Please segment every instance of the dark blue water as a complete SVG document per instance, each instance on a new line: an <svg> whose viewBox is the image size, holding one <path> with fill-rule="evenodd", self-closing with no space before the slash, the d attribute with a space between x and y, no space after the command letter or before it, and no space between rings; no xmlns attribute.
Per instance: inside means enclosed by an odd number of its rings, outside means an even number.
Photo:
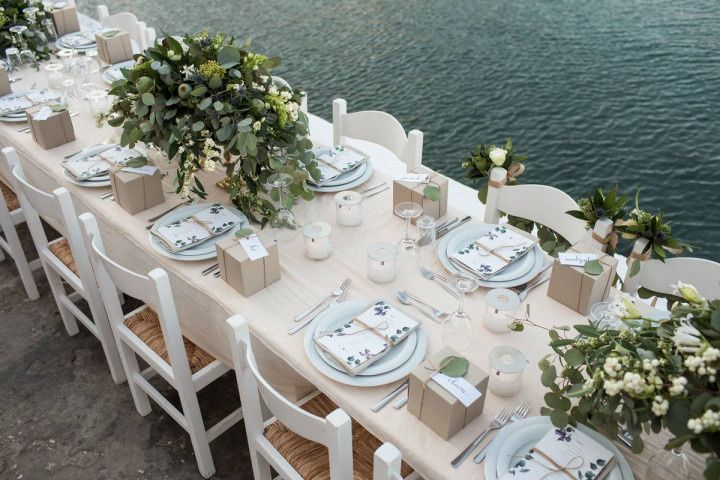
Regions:
<svg viewBox="0 0 720 480"><path fill-rule="evenodd" d="M406 127L425 131L424 163L462 180L461 160L475 142L500 142L511 136L517 150L530 156L522 182L551 184L577 197L599 185L619 185L629 193L642 186L641 206L649 210L663 210L678 236L700 248L696 255L720 261L720 112L720 0L625 1L538 1L440 0L406 1L268 0L248 2L221 0L179 2L168 0L118 0L111 4L111 11L133 11L148 24L171 33L192 32L204 28L253 38L256 49L284 57L280 75L295 85L302 85L309 93L310 111L329 119L331 99L344 96L350 109L382 109L398 117ZM94 15L94 3L82 2L84 11Z"/></svg>

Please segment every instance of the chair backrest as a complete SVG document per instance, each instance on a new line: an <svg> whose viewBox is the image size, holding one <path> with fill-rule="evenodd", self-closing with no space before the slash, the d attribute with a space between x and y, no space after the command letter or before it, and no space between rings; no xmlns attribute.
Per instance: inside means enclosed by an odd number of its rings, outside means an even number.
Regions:
<svg viewBox="0 0 720 480"><path fill-rule="evenodd" d="M124 323L124 316L117 292L122 292L143 302L157 314L173 372L176 378L181 375L185 378L190 378L190 371L168 275L164 269L157 268L149 272L147 276L131 271L111 259L106 252L95 216L90 213L84 213L79 218L85 242L110 322L114 329ZM148 348L146 352L154 356Z"/></svg>
<svg viewBox="0 0 720 480"><path fill-rule="evenodd" d="M368 141L382 146L389 150L407 165L409 171L422 164L423 133L418 130L413 130L406 134L404 127L396 118L386 112L376 111L364 111L348 113L346 100L338 98L333 101L333 142L336 146L345 143L346 137Z"/></svg>
<svg viewBox="0 0 720 480"><path fill-rule="evenodd" d="M567 211L578 209L578 204L574 199L564 192L556 188L544 185L520 185L506 186L507 172L504 168L496 167L491 170L490 174L484 221L488 223L495 224L499 222L501 213L509 214L537 222L551 229L559 234L571 244L575 244L585 239L588 235L585 222L566 214Z"/></svg>
<svg viewBox="0 0 720 480"><path fill-rule="evenodd" d="M303 410L283 397L259 373L252 351L248 326L246 321L238 314L228 319L233 362L237 377L243 408L245 424L250 442L257 436L262 436L264 430L260 400L260 394L271 413L286 427L298 435L327 447L329 455L331 478L352 478L352 442L351 419L341 408L332 412L325 418L318 417Z"/></svg>
<svg viewBox="0 0 720 480"><path fill-rule="evenodd" d="M106 28L116 28L128 32L130 36L137 44L140 49L144 50L154 43L155 37L155 30L148 28L145 22L141 22L134 14L127 12L122 12L110 15L107 6L100 4L97 8L98 17L102 26Z"/></svg>
<svg viewBox="0 0 720 480"><path fill-rule="evenodd" d="M720 263L715 262L705 259L693 257L676 257L666 259L665 262L655 259L642 260L638 259L640 263L640 271L630 278L629 268L623 283L623 291L634 294L641 287L659 293L668 295L673 293L673 286L680 281L691 284L696 288L701 295L711 300L720 299ZM634 250L639 255L647 244L643 238L636 242ZM635 259L631 258L628 262L630 266Z"/></svg>

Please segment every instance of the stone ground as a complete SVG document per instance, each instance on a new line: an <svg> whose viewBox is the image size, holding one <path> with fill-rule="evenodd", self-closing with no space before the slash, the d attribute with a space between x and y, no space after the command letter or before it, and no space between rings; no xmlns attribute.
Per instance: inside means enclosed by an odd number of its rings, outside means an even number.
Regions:
<svg viewBox="0 0 720 480"><path fill-rule="evenodd" d="M0 263L0 479L17 480L174 479L200 479L189 438L183 429L157 405L153 404L153 411L143 418L135 409L127 384L117 385L111 380L100 344L83 326L74 338L67 335L42 270L34 272L41 298L33 303L27 299L13 262L7 258ZM214 479L252 479L243 423L239 422L210 444L217 471ZM212 425L222 416L237 408L239 401L234 373L229 373L201 391L199 397L206 425ZM179 408L179 402L174 390L162 380L153 379L154 385L160 385L167 398ZM27 228L22 224L20 234L30 258L36 258Z"/></svg>

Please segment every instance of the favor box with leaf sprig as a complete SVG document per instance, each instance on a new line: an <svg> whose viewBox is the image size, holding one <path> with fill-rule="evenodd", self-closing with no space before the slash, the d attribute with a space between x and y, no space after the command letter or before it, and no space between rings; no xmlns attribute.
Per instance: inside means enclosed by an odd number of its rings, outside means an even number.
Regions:
<svg viewBox="0 0 720 480"><path fill-rule="evenodd" d="M447 212L449 180L448 178L426 167L421 165L410 171L406 174L398 177L393 181L393 207L403 202L413 202L423 206L423 215L428 215L438 219L444 216ZM413 219L412 221L413 225L417 219ZM414 180L423 177L420 181Z"/></svg>
<svg viewBox="0 0 720 480"><path fill-rule="evenodd" d="M423 361L409 376L408 411L417 417L427 426L443 439L448 440L483 412L489 376L485 371L473 364L449 347L444 347L441 351ZM439 371L443 376L435 376Z"/></svg>
<svg viewBox="0 0 720 480"><path fill-rule="evenodd" d="M95 34L95 38L97 45L98 55L106 64L114 64L133 59L133 53L131 40L128 32L117 30L104 30Z"/></svg>
<svg viewBox="0 0 720 480"><path fill-rule="evenodd" d="M281 278L278 244L262 231L256 234L252 229L246 228L240 230L234 235L229 236L216 243L216 248L220 274L223 280L244 296L248 297L277 281Z"/></svg>
<svg viewBox="0 0 720 480"><path fill-rule="evenodd" d="M567 250L568 253L575 253L582 254L589 253L598 255L598 259L589 261L582 266L563 265L558 257L554 260L547 292L548 296L583 315L587 315L592 305L605 300L608 296L615 278L618 261L612 256L596 251L575 246Z"/></svg>
<svg viewBox="0 0 720 480"><path fill-rule="evenodd" d="M30 108L26 112L27 120L29 124L33 139L46 150L74 141L75 137L73 125L69 112L66 107L59 105L43 105Z"/></svg>
<svg viewBox="0 0 720 480"><path fill-rule="evenodd" d="M110 171L111 186L116 203L132 215L144 211L165 202L161 172L156 166L142 165L143 162L138 159L136 163L129 162L124 167Z"/></svg>
<svg viewBox="0 0 720 480"><path fill-rule="evenodd" d="M57 31L58 36L80 31L80 27L78 15L75 3L59 1L52 5L50 12Z"/></svg>

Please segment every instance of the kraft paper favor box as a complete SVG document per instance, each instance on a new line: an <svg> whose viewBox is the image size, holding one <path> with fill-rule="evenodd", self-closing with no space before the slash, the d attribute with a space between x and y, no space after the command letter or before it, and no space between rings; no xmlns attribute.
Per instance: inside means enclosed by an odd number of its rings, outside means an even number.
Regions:
<svg viewBox="0 0 720 480"><path fill-rule="evenodd" d="M467 373L462 377L481 391L481 396L467 408L456 398L435 381L430 379L442 360L450 356L461 356L450 347L444 347L440 352L422 362L409 376L408 411L417 417L426 425L446 441L483 412L488 382L488 373L471 363Z"/></svg>
<svg viewBox="0 0 720 480"><path fill-rule="evenodd" d="M594 253L599 255L599 261L603 268L603 273L599 275L591 275L586 272L583 266L573 266L560 264L559 259L555 259L552 270L547 292L548 296L583 315L587 315L591 306L598 302L604 301L608 296L616 274L618 260L606 254L573 247L567 252L588 253Z"/></svg>
<svg viewBox="0 0 720 480"><path fill-rule="evenodd" d="M9 80L8 72L4 69L0 68L0 96L4 96L12 92L11 87Z"/></svg>
<svg viewBox="0 0 720 480"><path fill-rule="evenodd" d="M51 113L46 120L34 120L32 116L44 107L38 106L26 111L27 118L31 131L33 139L45 149L49 149L74 141L75 137L74 131L69 111L65 109Z"/></svg>
<svg viewBox="0 0 720 480"><path fill-rule="evenodd" d="M448 178L423 166L419 166L407 173L426 174L430 174L429 183L405 182L397 180L393 180L393 208L403 202L413 202L419 204L423 207L423 215L429 215L437 219L445 215L447 211L449 180ZM441 196L440 201L434 201L424 196L424 190L427 185L433 185L439 189ZM412 219L414 225L417 219Z"/></svg>
<svg viewBox="0 0 720 480"><path fill-rule="evenodd" d="M156 168L152 175L130 172L121 170L111 170L110 175L111 186L116 202L129 213L133 215L163 203L165 201L160 170Z"/></svg>
<svg viewBox="0 0 720 480"><path fill-rule="evenodd" d="M124 31L111 31L96 33L95 37L97 45L98 55L106 64L114 64L133 59L133 54L131 40L129 34Z"/></svg>
<svg viewBox="0 0 720 480"><path fill-rule="evenodd" d="M66 34L80 31L79 21L77 11L74 3L65 3L65 5L60 8L53 7L51 13L58 35L61 36ZM55 5L60 5L64 2L59 2Z"/></svg>
<svg viewBox="0 0 720 480"><path fill-rule="evenodd" d="M257 234L269 255L254 261L250 260L245 250L236 237L232 235L217 242L216 247L220 273L224 281L244 296L248 297L279 280L281 276L278 247L276 242L270 239L261 232Z"/></svg>

